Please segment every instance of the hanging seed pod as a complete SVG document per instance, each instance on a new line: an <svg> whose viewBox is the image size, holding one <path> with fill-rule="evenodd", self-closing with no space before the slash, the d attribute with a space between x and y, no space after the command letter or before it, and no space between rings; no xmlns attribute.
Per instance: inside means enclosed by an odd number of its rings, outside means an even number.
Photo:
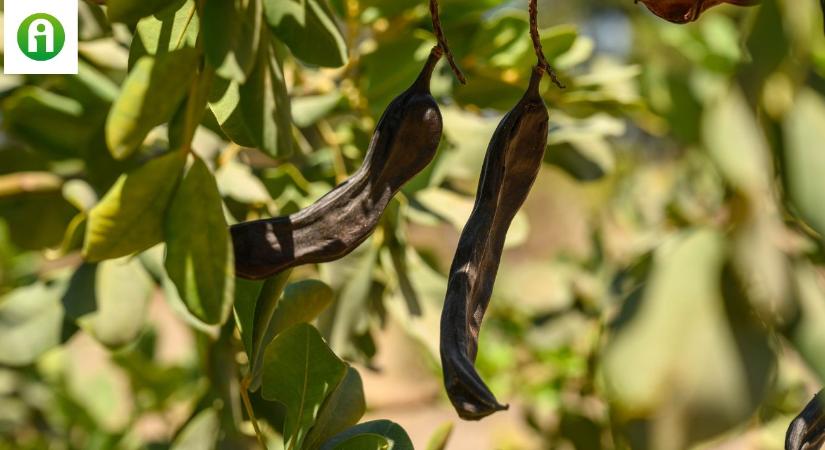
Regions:
<svg viewBox="0 0 825 450"><path fill-rule="evenodd" d="M695 21L703 12L712 7L721 4L731 4L741 6L750 6L759 4L761 0L634 0L638 3L640 1L652 12L658 16L673 23L685 23Z"/></svg>
<svg viewBox="0 0 825 450"><path fill-rule="evenodd" d="M818 394L814 398L792 422L786 434L785 450L815 450L821 448L825 443L825 389Z"/></svg>
<svg viewBox="0 0 825 450"><path fill-rule="evenodd" d="M480 326L491 296L507 231L515 215L525 200L541 166L547 141L548 112L539 92L539 85L545 70L538 65L533 71L527 92L513 109L507 113L497 128L488 147L477 192L474 209L461 235L451 268L441 324L440 350L446 390L455 409L463 419L476 420L508 407L499 403L474 368Z"/></svg>
<svg viewBox="0 0 825 450"><path fill-rule="evenodd" d="M430 92L430 82L433 71L443 52L440 47L435 47L416 81L390 103L378 122L362 166L348 179L310 206L292 215L241 223L231 227L237 276L249 279L265 278L297 265L326 262L338 259L351 252L371 234L385 208L396 192L408 181L428 165L434 156L442 134L442 119L440 111Z"/></svg>

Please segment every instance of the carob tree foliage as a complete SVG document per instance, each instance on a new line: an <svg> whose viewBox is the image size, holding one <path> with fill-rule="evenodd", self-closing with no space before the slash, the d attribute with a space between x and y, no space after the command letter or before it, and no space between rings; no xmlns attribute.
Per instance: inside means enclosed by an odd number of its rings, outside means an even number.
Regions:
<svg viewBox="0 0 825 450"><path fill-rule="evenodd" d="M621 448L634 436L653 444L631 448L684 448L730 430L761 412L784 424L800 403L798 380L763 383L773 372L736 353L770 332L811 361L821 323L812 312L771 329L745 324L757 308L716 311L724 333L696 355L681 351L646 370L657 337L666 351L696 349L680 339L685 315L653 313L653 334L638 333L627 341L639 357L611 349L628 324L649 324L651 302L676 311L674 298L698 284L706 289L686 303L729 307L762 299L733 287L725 270L721 290L716 268L696 271L704 281L683 274L726 252L761 243L794 259L794 286L816 293L823 252L813 248L825 233L825 219L817 221L822 188L817 153L804 154L792 169L752 165L771 147L780 159L820 137L822 57L814 74L808 32L783 33L783 21L804 27L804 19L787 12L802 0L763 0L741 55L736 15L719 14L687 31L670 26L663 41L639 44L642 77L629 65L591 58L592 42L565 23L542 32L548 57L569 71L570 90L538 92L542 71L552 74L541 50L526 93L526 63L540 46L533 0L529 23L499 0L450 1L446 24L474 84L457 90L432 69L444 55L461 83L465 79L446 44L435 0L428 2L438 46L433 51L426 9L421 0L86 0L80 2L81 61L78 76L2 77L0 100L0 439L22 448L259 448L282 437L287 449L413 448L399 425L386 421L360 423L365 407L359 372L338 357L356 346L367 363L375 325L388 319L436 348L436 317L448 286L441 351L448 394L462 418L478 419L503 407L484 383L510 382L526 418L551 449L561 440L578 448ZM575 303L547 313L549 291L540 276L525 274L516 288L540 295L538 308L508 286L521 261L496 273L507 230L539 170L581 195L583 179L610 178L610 199L596 200L601 218L581 211L592 198L554 191L553 200L569 200L541 225L561 223L575 215L594 238L586 256L542 258L538 273L571 278L558 282ZM472 142L491 115L518 102L496 129L486 155L474 210L464 229L448 280L443 276L448 261L406 235L404 227L462 226L451 200L467 206L484 143ZM825 437L820 393L790 425L786 445L789 450L814 449ZM717 4L751 5L757 1L643 0L653 13L675 23L690 22ZM766 173L782 180L808 216L801 220L791 206L779 220L758 208L785 194L744 196ZM694 228L711 229L739 245L681 239L674 255L650 262L648 245L668 249L665 239ZM479 352L478 335L497 275L503 308L485 332L507 332ZM576 337L599 337L581 348L562 343L548 349L545 331L574 315ZM623 134L643 152L678 146L686 156L629 159L623 142L606 141ZM736 137L719 145L743 152L721 162L694 150L727 133ZM736 102L709 107L732 77L731 92L746 85L753 112ZM294 265L338 259L363 241L366 251L342 262L289 272ZM649 198L628 200L627 185L648 196L640 173L660 173ZM557 157L564 150L599 172L588 178ZM539 93L554 104L554 124L541 170L548 114ZM602 365L608 382L631 381L616 395L594 382ZM707 370L705 362L745 362L745 370ZM694 128L705 113L697 109L714 109L704 140ZM609 240L617 234L635 247L612 255ZM761 125L772 140L761 148L739 146L743 139L758 144ZM641 32L663 30L650 16L633 25ZM435 95L447 98L443 119L429 92L430 74ZM775 262L766 251L728 259ZM720 423L709 432L685 423L698 418ZM159 417L170 417L160 433L141 433ZM773 279L761 275L746 280L755 292ZM346 332L339 348L330 329L343 322ZM600 222L613 214L634 221L633 225ZM780 316L772 310L757 319L762 326ZM652 285L678 288L641 296ZM593 11L591 2L578 2L570 10ZM639 282L639 301L623 296ZM619 302L623 324L609 323ZM767 272L782 279L784 260ZM664 179L682 186L665 194ZM703 335L714 323L694 321ZM755 430L779 429L761 419ZM610 8L633 10L630 0ZM444 151L435 154L444 127ZM619 121L643 132L630 134ZM689 394L675 403L668 394ZM395 308L403 296L409 310Z"/></svg>

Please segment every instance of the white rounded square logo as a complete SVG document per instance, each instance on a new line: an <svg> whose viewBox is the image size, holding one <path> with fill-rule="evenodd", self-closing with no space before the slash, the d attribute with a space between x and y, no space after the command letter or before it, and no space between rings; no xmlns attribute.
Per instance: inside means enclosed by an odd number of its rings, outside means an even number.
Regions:
<svg viewBox="0 0 825 450"><path fill-rule="evenodd" d="M3 72L7 74L78 74L78 0L4 0L4 63Z"/></svg>

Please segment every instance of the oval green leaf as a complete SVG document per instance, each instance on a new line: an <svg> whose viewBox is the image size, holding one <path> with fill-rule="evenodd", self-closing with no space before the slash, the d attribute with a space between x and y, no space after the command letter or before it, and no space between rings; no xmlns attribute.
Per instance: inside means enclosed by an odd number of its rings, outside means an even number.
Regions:
<svg viewBox="0 0 825 450"><path fill-rule="evenodd" d="M83 255L86 260L92 262L125 256L148 249L163 240L163 218L168 204L180 178L185 159L181 152L174 152L154 159L139 167L121 176L100 201L89 213L83 250Z"/></svg>
<svg viewBox="0 0 825 450"><path fill-rule="evenodd" d="M116 159L123 159L129 156L139 147L150 130L155 127L170 120L187 92L190 84L196 73L198 52L190 48L183 48L158 57L145 56L138 60L126 79L120 95L113 105L106 122L106 140L109 150Z"/></svg>
<svg viewBox="0 0 825 450"><path fill-rule="evenodd" d="M275 338L266 350L264 358L262 394L265 399L282 403L287 409L284 427L284 437L288 448L303 448L303 442L315 420L318 410L346 374L347 366L329 349L316 329L309 324L300 324L288 329Z"/></svg>
<svg viewBox="0 0 825 450"><path fill-rule="evenodd" d="M261 34L261 24L262 20L260 0L225 0L206 2L203 10L204 49L207 60L215 69L218 76L241 83L245 82L248 75L254 67Z"/></svg>
<svg viewBox="0 0 825 450"><path fill-rule="evenodd" d="M279 59L270 45L261 45L256 66L244 84L226 80L216 80L210 100L210 107L225 134L234 142L244 147L256 147L273 157L285 156L291 153L292 146L290 102Z"/></svg>
<svg viewBox="0 0 825 450"><path fill-rule="evenodd" d="M306 63L327 67L339 67L345 65L348 60L346 43L332 13L323 0L264 0L264 5L267 21L276 36L289 47L294 56Z"/></svg>
<svg viewBox="0 0 825 450"><path fill-rule="evenodd" d="M165 236L167 244L165 267L187 308L198 318L209 324L223 323L228 317L234 294L234 259L221 199L214 177L200 157L194 157L194 162L187 172L170 206L165 223Z"/></svg>

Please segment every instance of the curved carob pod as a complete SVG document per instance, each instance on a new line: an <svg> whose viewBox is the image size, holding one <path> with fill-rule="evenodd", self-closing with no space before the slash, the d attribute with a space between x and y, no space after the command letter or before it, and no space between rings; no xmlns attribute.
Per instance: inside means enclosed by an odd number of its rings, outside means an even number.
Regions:
<svg viewBox="0 0 825 450"><path fill-rule="evenodd" d="M806 406L803 410L792 422L786 434L785 447L786 450L816 450L825 445L825 390L818 393Z"/></svg>
<svg viewBox="0 0 825 450"><path fill-rule="evenodd" d="M539 85L545 70L538 65L533 71L527 92L513 109L507 113L497 128L488 147L478 187L474 208L466 225L462 232L451 268L441 324L440 350L446 391L461 419L476 420L508 407L499 403L474 368L480 326L491 296L507 231L515 215L525 200L541 166L546 145L548 128L548 112L539 92Z"/></svg>
<svg viewBox="0 0 825 450"><path fill-rule="evenodd" d="M722 4L731 4L741 6L751 6L759 4L761 0L635 0L637 4L640 1L652 12L662 18L671 22L680 24L694 21L706 10L714 6Z"/></svg>
<svg viewBox="0 0 825 450"><path fill-rule="evenodd" d="M362 166L348 179L309 207L291 215L247 222L232 226L230 230L234 245L236 273L239 277L250 279L266 278L294 266L336 260L351 252L372 233L389 201L403 185L428 165L435 155L442 133L442 119L440 111L430 92L430 82L433 71L443 52L440 47L434 47L422 71L412 86L394 99L378 121Z"/></svg>

